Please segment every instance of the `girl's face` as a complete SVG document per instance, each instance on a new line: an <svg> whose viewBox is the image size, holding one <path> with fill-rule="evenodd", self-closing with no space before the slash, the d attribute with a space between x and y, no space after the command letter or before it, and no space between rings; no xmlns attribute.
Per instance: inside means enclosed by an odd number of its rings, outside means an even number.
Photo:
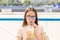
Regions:
<svg viewBox="0 0 60 40"><path fill-rule="evenodd" d="M35 12L33 11L28 11L26 15L26 20L28 25L30 25L30 24L35 22L36 18Z"/></svg>

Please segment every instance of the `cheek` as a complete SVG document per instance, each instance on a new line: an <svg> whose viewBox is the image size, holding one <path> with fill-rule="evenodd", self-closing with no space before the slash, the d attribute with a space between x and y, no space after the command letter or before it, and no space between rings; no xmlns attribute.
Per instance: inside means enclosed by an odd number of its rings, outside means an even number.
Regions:
<svg viewBox="0 0 60 40"><path fill-rule="evenodd" d="M29 19L26 18L27 23L29 23Z"/></svg>
<svg viewBox="0 0 60 40"><path fill-rule="evenodd" d="M35 20L32 21L35 22Z"/></svg>

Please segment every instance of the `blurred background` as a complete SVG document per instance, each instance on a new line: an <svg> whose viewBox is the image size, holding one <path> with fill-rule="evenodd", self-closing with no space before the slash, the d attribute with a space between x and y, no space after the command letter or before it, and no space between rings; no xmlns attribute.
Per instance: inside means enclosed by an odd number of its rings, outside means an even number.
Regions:
<svg viewBox="0 0 60 40"><path fill-rule="evenodd" d="M60 0L0 0L0 7L0 11L3 11L1 9L6 9L7 8L12 9L12 12L24 12L24 11L27 7L32 6L36 8L38 12L60 12Z"/></svg>
<svg viewBox="0 0 60 40"><path fill-rule="evenodd" d="M60 30L59 32L60 28L60 0L0 0L0 40L17 40L16 35L17 37L18 30L21 26L22 28L23 17L24 19L24 13L26 12L24 12L27 7L34 7L37 11L38 17L38 21L39 25L40 25L44 28L44 32L46 32L46 36L48 36L48 40L60 40Z"/></svg>

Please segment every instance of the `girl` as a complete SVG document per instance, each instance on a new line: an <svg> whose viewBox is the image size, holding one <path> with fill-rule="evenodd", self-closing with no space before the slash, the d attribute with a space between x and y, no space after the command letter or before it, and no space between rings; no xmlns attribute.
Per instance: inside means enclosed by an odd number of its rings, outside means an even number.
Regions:
<svg viewBox="0 0 60 40"><path fill-rule="evenodd" d="M19 29L18 32L17 40L46 40L45 33L44 35L43 28L40 26L38 26L38 20L37 13L35 9L31 7L30 7L28 8L27 8L25 12L24 19L23 23L22 28Z"/></svg>

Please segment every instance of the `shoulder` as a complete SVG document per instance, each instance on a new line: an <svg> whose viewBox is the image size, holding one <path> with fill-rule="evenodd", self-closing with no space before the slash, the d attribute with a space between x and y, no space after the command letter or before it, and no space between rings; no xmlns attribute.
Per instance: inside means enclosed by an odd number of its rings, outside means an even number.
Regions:
<svg viewBox="0 0 60 40"><path fill-rule="evenodd" d="M24 27L22 27L18 29L20 31L24 30Z"/></svg>
<svg viewBox="0 0 60 40"><path fill-rule="evenodd" d="M23 30L23 28L19 28L18 31L19 32L21 33Z"/></svg>
<svg viewBox="0 0 60 40"><path fill-rule="evenodd" d="M26 27L22 27L17 30L21 32L22 32L26 30Z"/></svg>

